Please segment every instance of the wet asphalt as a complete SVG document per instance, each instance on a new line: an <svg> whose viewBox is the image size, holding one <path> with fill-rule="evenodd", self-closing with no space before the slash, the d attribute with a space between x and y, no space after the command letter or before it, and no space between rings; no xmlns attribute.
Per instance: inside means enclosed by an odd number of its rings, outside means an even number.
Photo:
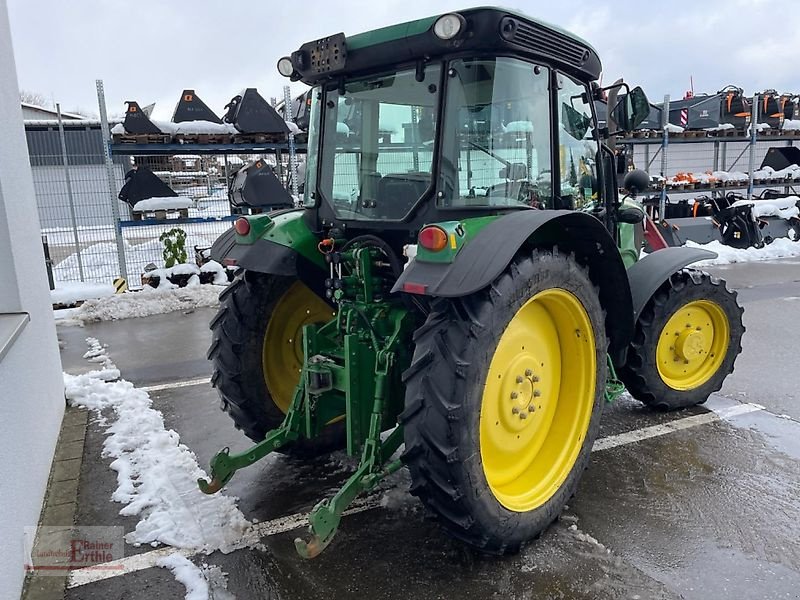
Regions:
<svg viewBox="0 0 800 600"><path fill-rule="evenodd" d="M705 406L668 414L652 412L628 397L605 409L600 438L747 403L761 404L762 410L593 453L591 464L561 520L516 556L486 558L444 535L408 491L407 472L399 471L374 493L381 506L345 518L332 545L317 560L305 561L296 555L292 541L301 530L268 536L260 548L193 558L194 562L220 566L227 575L227 593L241 599L347 598L580 599L620 598L763 599L800 598L800 350L800 259L709 268L739 292L747 332L734 374ZM99 338L125 378L141 387L209 376L211 370L205 357L213 308L204 310L59 329L65 371L78 373L94 366L82 359L87 335ZM247 518L265 521L306 511L341 484L353 462L340 454L307 462L275 455L237 474L223 493L240 497L239 506ZM209 459L224 445L237 452L249 444L219 409L215 391L207 384L150 392L154 405L206 469ZM103 430L90 418L79 490L78 524L135 526L136 519L118 516L120 506L109 501L117 479L101 455ZM170 599L183 597L185 590L165 569L151 568L67 590L67 599ZM229 598L224 589L212 587L215 598ZM127 547L127 555L152 549Z"/></svg>

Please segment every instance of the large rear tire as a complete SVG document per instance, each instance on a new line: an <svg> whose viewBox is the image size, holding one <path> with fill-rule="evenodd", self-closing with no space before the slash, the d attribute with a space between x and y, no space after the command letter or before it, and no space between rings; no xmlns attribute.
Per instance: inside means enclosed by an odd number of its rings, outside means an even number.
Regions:
<svg viewBox="0 0 800 600"><path fill-rule="evenodd" d="M743 309L738 305L736 293L727 289L725 282L699 271L685 270L673 275L653 296L640 314L625 366L619 370L619 376L633 397L650 406L663 410L674 410L704 403L712 393L720 389L726 377L733 371L735 359L742 352L741 340L745 330L742 320Z"/></svg>
<svg viewBox="0 0 800 600"><path fill-rule="evenodd" d="M411 366L404 375L406 386L406 408L401 416L406 448L402 457L411 474L412 492L436 515L446 532L492 555L517 551L522 543L537 536L554 521L576 489L597 434L607 373L604 317L596 291L587 274L572 257L537 250L531 255L519 255L488 289L463 298L435 300L426 323L414 335L416 346Z"/></svg>
<svg viewBox="0 0 800 600"><path fill-rule="evenodd" d="M212 383L220 395L222 409L229 414L237 428L254 441L262 441L268 431L280 425L291 402L303 363L302 340L302 327L306 324L328 321L333 310L297 279L242 271L220 296L220 308L210 325L214 336L207 356L213 363ZM304 456L321 454L344 446L344 422L340 421L325 428L321 435L312 440L302 439L284 447L279 451Z"/></svg>

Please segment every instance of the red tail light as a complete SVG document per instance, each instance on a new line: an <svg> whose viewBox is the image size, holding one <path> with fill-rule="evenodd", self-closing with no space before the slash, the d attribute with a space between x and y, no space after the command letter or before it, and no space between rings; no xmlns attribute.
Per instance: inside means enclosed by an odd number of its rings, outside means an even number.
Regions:
<svg viewBox="0 0 800 600"><path fill-rule="evenodd" d="M418 237L418 243L424 248L428 250L437 252L443 250L447 244L447 234L443 229L437 226L428 226L421 230Z"/></svg>
<svg viewBox="0 0 800 600"><path fill-rule="evenodd" d="M237 234L244 236L248 235L251 228L250 223L247 218L242 217L237 219L234 223L234 228Z"/></svg>

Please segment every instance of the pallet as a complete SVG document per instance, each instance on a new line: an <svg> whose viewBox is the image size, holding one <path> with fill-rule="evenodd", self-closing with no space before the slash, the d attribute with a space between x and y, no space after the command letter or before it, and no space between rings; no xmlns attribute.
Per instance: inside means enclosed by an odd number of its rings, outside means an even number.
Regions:
<svg viewBox="0 0 800 600"><path fill-rule="evenodd" d="M245 134L239 133L233 135L233 142L236 143L249 144L272 143L282 143L286 142L288 138L288 134L259 134L261 133Z"/></svg>
<svg viewBox="0 0 800 600"><path fill-rule="evenodd" d="M132 213L132 219L135 221L140 221L146 219L153 219L161 221L169 220L170 216L168 215L178 215L174 218L188 218L188 208L183 208L179 209L152 210L138 211L134 210Z"/></svg>
<svg viewBox="0 0 800 600"><path fill-rule="evenodd" d="M232 134L211 134L203 133L195 134L188 133L184 134L175 134L175 142L182 144L226 144L231 143L232 138Z"/></svg>
<svg viewBox="0 0 800 600"><path fill-rule="evenodd" d="M723 129L711 132L715 137L736 137L740 135L735 128L733 129Z"/></svg>
<svg viewBox="0 0 800 600"><path fill-rule="evenodd" d="M169 144L172 140L172 136L168 134L113 134L112 139L114 143L127 144Z"/></svg>

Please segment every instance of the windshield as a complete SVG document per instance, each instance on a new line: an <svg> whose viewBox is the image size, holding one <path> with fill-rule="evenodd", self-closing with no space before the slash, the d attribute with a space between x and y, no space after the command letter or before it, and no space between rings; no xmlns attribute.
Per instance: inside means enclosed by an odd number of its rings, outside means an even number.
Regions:
<svg viewBox="0 0 800 600"><path fill-rule="evenodd" d="M528 206L549 208L552 202L551 181L551 128L549 104L549 69L516 59L499 57L491 59L464 59L451 61L448 73L445 122L438 201L442 207Z"/></svg>
<svg viewBox="0 0 800 600"><path fill-rule="evenodd" d="M342 90L335 88L324 92L325 111L319 164L315 166L320 175L318 190L333 208L338 217L351 220L401 220L432 186L432 164L436 126L436 117L440 80L440 66L428 65L420 82L414 69L348 82Z"/></svg>

